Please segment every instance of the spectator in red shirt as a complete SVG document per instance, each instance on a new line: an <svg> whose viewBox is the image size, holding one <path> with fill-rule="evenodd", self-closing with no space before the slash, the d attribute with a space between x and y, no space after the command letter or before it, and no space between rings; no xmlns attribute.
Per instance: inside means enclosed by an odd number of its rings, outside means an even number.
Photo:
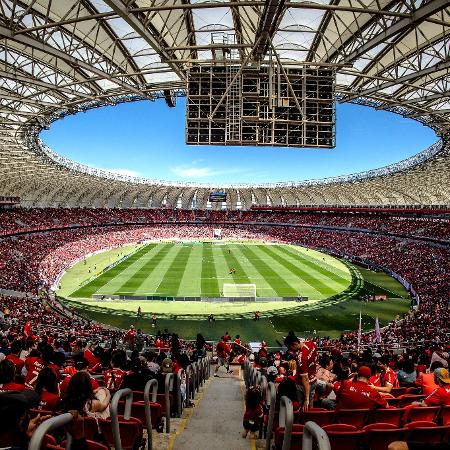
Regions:
<svg viewBox="0 0 450 450"><path fill-rule="evenodd" d="M100 346L96 348L92 352L90 344L88 344L85 349L83 354L84 358L88 361L88 368L90 372L96 372L101 371L101 359L100 357L103 350Z"/></svg>
<svg viewBox="0 0 450 450"><path fill-rule="evenodd" d="M439 368L444 366L440 361L434 361L431 366L431 370L430 373L421 373L417 378L415 382L416 386L420 387L422 390L422 394L429 396L433 391L439 387L435 381L434 371Z"/></svg>
<svg viewBox="0 0 450 450"><path fill-rule="evenodd" d="M13 391L23 391L25 388L24 384L16 383L15 380L16 370L14 364L9 360L6 359L0 362L0 392Z"/></svg>
<svg viewBox="0 0 450 450"><path fill-rule="evenodd" d="M297 338L297 337L290 333L285 340L285 344L288 348L290 352L295 352L297 365L296 372L296 378L298 399L304 411L308 410L311 405L312 407L317 383L317 366L318 356L316 344L312 341Z"/></svg>
<svg viewBox="0 0 450 450"><path fill-rule="evenodd" d="M377 365L380 370L381 371L379 375L371 378L372 387L379 392L386 394L390 394L393 387L399 387L397 376L394 370L389 367L389 357L385 356L378 360Z"/></svg>
<svg viewBox="0 0 450 450"><path fill-rule="evenodd" d="M24 368L25 361L18 356L21 352L23 348L23 344L21 340L14 340L11 345L11 353L6 356L6 359L12 361L16 368L16 373L20 374L22 371L23 366Z"/></svg>
<svg viewBox="0 0 450 450"><path fill-rule="evenodd" d="M369 384L369 379L371 375L371 371L369 367L365 366L361 366L358 371L357 377L356 381L347 380L343 381L337 393L337 404L336 409L362 409L387 408L387 401L382 395Z"/></svg>
<svg viewBox="0 0 450 450"><path fill-rule="evenodd" d="M75 362L75 365L76 373L81 372L88 372L88 362L85 358L81 357L82 358L78 358ZM68 386L71 379L75 374L73 375L67 375L61 383L60 386L60 390L63 395L66 391ZM96 380L89 375L91 382L92 390L95 391L99 388L99 386Z"/></svg>
<svg viewBox="0 0 450 450"><path fill-rule="evenodd" d="M132 350L134 349L135 342L136 336L136 331L133 325L130 325L130 327L125 336L125 341Z"/></svg>
<svg viewBox="0 0 450 450"><path fill-rule="evenodd" d="M229 358L231 351L230 347L227 343L226 336L222 336L222 340L218 343L216 348L217 356L217 365L215 369L214 377L218 377L218 371L221 366L224 366L229 374L233 373L229 367ZM229 340L229 335L228 338Z"/></svg>
<svg viewBox="0 0 450 450"><path fill-rule="evenodd" d="M37 379L35 391L39 394L40 400L38 407L38 409L49 411L55 411L60 401L60 394L59 390L57 377L54 371L48 367L44 367L40 372Z"/></svg>
<svg viewBox="0 0 450 450"><path fill-rule="evenodd" d="M105 387L106 387L110 390L118 390L122 383L123 379L127 373L126 371L122 369L125 362L125 357L122 351L118 350L113 353L111 361L111 368L106 370L103 377Z"/></svg>
<svg viewBox="0 0 450 450"><path fill-rule="evenodd" d="M243 418L243 428L242 437L245 439L250 432L250 437L254 438L256 433L260 428L261 422L263 417L262 398L261 388L258 386L252 386L247 389L245 400L245 412Z"/></svg>
<svg viewBox="0 0 450 450"><path fill-rule="evenodd" d="M420 403L421 406L446 406L450 405L450 374L447 368L438 368L434 370L434 374L435 382L438 386L433 392Z"/></svg>
<svg viewBox="0 0 450 450"><path fill-rule="evenodd" d="M35 384L39 374L41 370L45 367L45 363L41 356L41 353L36 350L32 350L29 357L26 358L25 363L25 367L26 372L25 379L25 385L27 389L34 389Z"/></svg>
<svg viewBox="0 0 450 450"><path fill-rule="evenodd" d="M420 403L413 403L413 406L443 406L450 405L450 374L447 368L440 367L434 370L435 383L439 386L433 392ZM388 448L390 450L413 450L431 449L442 450L450 448L448 442L444 442L439 444L429 443L422 443L399 441L395 441L390 444Z"/></svg>

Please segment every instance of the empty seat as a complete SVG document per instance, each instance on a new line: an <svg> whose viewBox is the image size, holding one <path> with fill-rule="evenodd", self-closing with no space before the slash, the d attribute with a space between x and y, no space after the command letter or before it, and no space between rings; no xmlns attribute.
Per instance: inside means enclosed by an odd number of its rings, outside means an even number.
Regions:
<svg viewBox="0 0 450 450"><path fill-rule="evenodd" d="M449 431L449 426L437 426L434 422L424 421L419 421L406 424L405 427L408 431L405 438L409 441L421 442L426 443L438 443L442 442L447 435Z"/></svg>
<svg viewBox="0 0 450 450"><path fill-rule="evenodd" d="M347 424L334 424L330 425L327 425L323 427L327 434L330 442L331 449L336 450L359 450L360 445L365 435L365 432L357 429L355 426Z"/></svg>
<svg viewBox="0 0 450 450"><path fill-rule="evenodd" d="M110 450L108 449L110 448L103 444L92 440L86 439L88 450ZM66 441L61 442L61 446L65 449L66 445Z"/></svg>
<svg viewBox="0 0 450 450"><path fill-rule="evenodd" d="M160 428L162 424L162 406L158 403L150 402L151 418L152 424L152 428L155 429ZM140 420L142 424L146 423L145 409L145 405L144 401L138 401L132 403L131 410L131 416L136 418ZM119 415L123 415L125 407L125 402L119 400L118 411Z"/></svg>
<svg viewBox="0 0 450 450"><path fill-rule="evenodd" d="M86 416L88 417L83 417L84 426L84 430L86 439L93 440L97 439L97 436L99 431L99 427L97 423L97 421L94 417Z"/></svg>
<svg viewBox="0 0 450 450"><path fill-rule="evenodd" d="M400 399L401 398L387 397L386 400L388 404L389 407L399 407Z"/></svg>
<svg viewBox="0 0 450 450"><path fill-rule="evenodd" d="M390 423L375 423L367 425L362 429L366 434L364 439L365 447L371 450L387 450L389 445L391 442L404 440L406 429L397 427Z"/></svg>
<svg viewBox="0 0 450 450"><path fill-rule="evenodd" d="M441 408L437 406L435 407L421 407L419 406L417 407L408 408L405 413L404 420L406 422L428 421L433 422L437 417Z"/></svg>
<svg viewBox="0 0 450 450"><path fill-rule="evenodd" d="M406 394L407 388L405 387L393 387L391 390L390 394L395 397L400 397L398 396L402 395Z"/></svg>
<svg viewBox="0 0 450 450"><path fill-rule="evenodd" d="M131 416L129 420L125 420L123 416L119 416L119 424L120 436L123 450L131 450L136 447L142 442L143 436L143 427L141 421L138 419ZM104 436L109 447L114 447L114 439L112 431L112 423L110 419L107 420L99 419L99 423L100 429Z"/></svg>
<svg viewBox="0 0 450 450"><path fill-rule="evenodd" d="M323 410L319 410L311 409L302 413L300 417L301 423L305 423L309 421L313 421L322 427L326 425L333 424L335 416L335 411Z"/></svg>
<svg viewBox="0 0 450 450"><path fill-rule="evenodd" d="M426 397L424 396L426 395L414 395L406 394L399 397L398 398L398 407L402 408L406 406L410 405L414 402L419 402ZM388 402L390 405L389 401Z"/></svg>
<svg viewBox="0 0 450 450"><path fill-rule="evenodd" d="M133 391L133 401L136 402L140 401L144 401L144 392L140 391Z"/></svg>
<svg viewBox="0 0 450 450"><path fill-rule="evenodd" d="M439 417L442 424L443 425L449 425L450 423L450 406L442 406L440 412Z"/></svg>
<svg viewBox="0 0 450 450"><path fill-rule="evenodd" d="M304 426L299 424L293 424L292 429L290 450L302 450L303 430ZM282 427L278 427L275 431L275 435L274 442L276 450L281 450L282 448L285 433L285 429Z"/></svg>
<svg viewBox="0 0 450 450"><path fill-rule="evenodd" d="M400 427L402 421L402 417L405 410L402 408L382 408L380 409L375 409L372 413L369 419L369 423L388 423L393 425L397 427Z"/></svg>
<svg viewBox="0 0 450 450"><path fill-rule="evenodd" d="M342 409L337 411L337 422L345 424L353 425L359 429L363 427L367 423L370 411L369 409Z"/></svg>

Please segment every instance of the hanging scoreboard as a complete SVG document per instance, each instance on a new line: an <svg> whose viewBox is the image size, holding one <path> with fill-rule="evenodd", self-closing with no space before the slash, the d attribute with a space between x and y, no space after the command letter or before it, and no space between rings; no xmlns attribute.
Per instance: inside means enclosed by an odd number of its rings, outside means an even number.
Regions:
<svg viewBox="0 0 450 450"><path fill-rule="evenodd" d="M295 68L287 67L282 70L278 65L264 66L249 66L242 69L239 65L220 64L213 66L192 66L188 72L186 112L186 143L196 145L237 145L332 148L335 146L335 69L326 67L308 66Z"/></svg>

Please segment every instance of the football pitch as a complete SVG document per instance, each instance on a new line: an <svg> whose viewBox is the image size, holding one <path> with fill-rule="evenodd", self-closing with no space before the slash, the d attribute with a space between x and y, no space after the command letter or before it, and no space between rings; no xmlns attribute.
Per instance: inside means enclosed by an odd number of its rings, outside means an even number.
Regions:
<svg viewBox="0 0 450 450"><path fill-rule="evenodd" d="M120 251L115 250L95 255L69 269L61 280L59 294L74 299L91 299L93 295L155 296L166 297L222 297L224 283L241 284L256 284L256 297L307 297L311 300L323 300L346 290L351 284L352 276L347 266L340 261L330 256L313 250L286 244L271 244L247 241L249 242L153 242L138 246L129 246ZM234 269L234 273L230 273L230 269Z"/></svg>
<svg viewBox="0 0 450 450"><path fill-rule="evenodd" d="M375 317L384 325L409 309L408 294L400 283L382 272L374 272L343 262L323 253L293 245L273 244L256 241L230 242L177 242L160 241L137 245L130 245L95 254L69 268L61 280L58 293L68 305L89 318L121 328L127 328L131 324L153 333L150 320L153 313L158 314L158 328L174 330L188 338L194 338L200 330L210 339L214 339L226 329L231 333L241 334L243 339L258 340L263 336L273 343L290 329L308 336L315 329L321 335L338 337L343 330L354 330L358 324L358 314L362 311L364 329L373 329ZM231 283L255 283L258 297L307 296L310 300L299 303L291 301L221 302L149 300L93 300L92 295L153 295L161 297L220 297L224 282ZM359 296L369 294L385 294L389 301L366 303L358 300ZM218 323L207 323L207 314L215 314ZM254 322L253 316L255 309L261 312L262 320ZM139 319L135 314L140 305L143 315ZM237 269L234 275L229 273L231 268Z"/></svg>

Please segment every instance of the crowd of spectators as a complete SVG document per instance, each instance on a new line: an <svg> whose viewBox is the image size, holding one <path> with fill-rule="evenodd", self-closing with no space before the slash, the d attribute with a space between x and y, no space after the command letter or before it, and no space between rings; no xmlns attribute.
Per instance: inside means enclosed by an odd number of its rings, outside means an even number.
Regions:
<svg viewBox="0 0 450 450"><path fill-rule="evenodd" d="M389 343L407 339L414 340L447 339L448 301L450 294L450 251L445 247L423 242L381 235L298 227L285 228L259 225L236 225L223 226L223 238L275 240L282 242L293 242L310 247L322 249L390 269L411 284L420 298L418 309L382 331L383 337ZM141 225L108 227L87 227L15 236L2 239L0 254L0 285L7 289L36 293L43 287L48 289L57 279L58 275L74 261L96 251L151 239L200 239L213 236L214 225L193 225L167 224L150 226ZM349 334L348 339L355 339L355 335ZM368 334L367 340L374 338Z"/></svg>
<svg viewBox="0 0 450 450"><path fill-rule="evenodd" d="M292 331L284 338L284 347L276 351L270 351L263 345L255 352L249 355L249 373L259 372L267 382L273 382L275 389L275 410L279 411L282 397L290 399L294 415L292 446L296 448L304 424L311 420L320 424L328 435L332 448L367 448L357 446L358 433L368 448L400 449L448 449L448 434L449 421L442 413L450 404L449 347L437 344L425 345L416 345L396 351L373 346L362 351L353 350L344 352L334 346L328 349L319 348L314 341L299 338ZM267 425L270 416L263 383L258 384L258 376L249 375L242 435L245 439L250 432L254 434ZM433 438L424 431L411 437L407 430L417 427L435 427L442 424L443 434ZM370 429L400 430L395 434L383 436L383 445L377 446L381 441L375 441L372 448ZM275 419L275 448L281 448L280 439L286 431L281 423L277 425L278 415ZM341 446L343 441L334 437L333 431L341 432L341 436L348 432L346 446ZM232 344L226 352L233 358ZM405 437L408 442L397 442Z"/></svg>
<svg viewBox="0 0 450 450"><path fill-rule="evenodd" d="M137 223L148 224L161 222L178 223L188 222L207 223L271 223L308 226L342 227L352 229L361 229L379 232L446 240L450 240L450 219L439 217L414 217L395 213L382 215L378 214L350 213L322 213L277 211L269 212L265 211L209 210L188 210L167 208L157 209L88 209L74 208L70 209L56 208L33 209L16 208L5 210L0 210L0 235L37 230L83 226L131 223Z"/></svg>
<svg viewBox="0 0 450 450"><path fill-rule="evenodd" d="M383 342L390 344L407 341L448 340L450 284L450 253L447 247L416 240L378 234L331 229L300 227L284 227L254 224L244 225L238 223L221 226L224 238L273 240L283 242L290 242L339 254L353 259L387 268L409 282L419 296L420 302L417 308L381 331ZM276 222L275 215L268 213L245 212L150 210L72 210L67 217L62 213L48 214L48 219L60 223L88 223L80 218L89 218L90 222L106 220L110 222L152 217L156 222L164 217L168 224L142 225L117 225L105 227L91 227L63 229L3 238L0 250L0 287L37 294L42 287L46 289L56 282L59 274L75 261L93 252L134 242L163 239L194 239L211 238L217 225L172 223L168 218L177 214L189 221L194 217L218 222L220 217L238 217L248 222L256 222L255 214L264 222ZM2 211L0 223L6 228L10 227L4 217L21 216L13 222L36 226L39 221L33 217L33 210L19 209L12 213ZM369 223L378 220L370 217L349 219L335 216L333 225L346 228L350 225L349 220L359 221L358 228L369 227ZM324 215L304 214L316 220L315 224L332 220ZM357 341L356 333L348 333L345 338L351 346ZM60 210L44 210L40 223L46 222L47 212ZM370 333L363 336L369 343L375 339ZM396 220L395 225L410 222ZM295 213L283 214L284 219L290 215Z"/></svg>
<svg viewBox="0 0 450 450"><path fill-rule="evenodd" d="M47 298L0 296L0 417L0 445L4 448L27 448L29 439L39 424L53 415L63 412L75 413L77 417L93 417L97 419L109 419L111 395L122 387L142 392L148 380L154 379L158 380L158 393L163 393L167 374L177 374L191 363L204 356L209 348L203 337L199 334L196 341L186 341L179 338L177 334L159 330L152 336L144 334L132 326L128 331L111 329L84 319ZM189 402L185 395L187 379L183 377L175 383L173 388L184 392L183 400ZM104 435L94 433L93 440L106 443ZM87 449L85 442L72 444L72 449ZM157 415L155 427L162 432L162 417Z"/></svg>
<svg viewBox="0 0 450 450"><path fill-rule="evenodd" d="M36 293L41 288L48 288L56 281L59 274L73 262L96 251L119 247L126 244L156 239L194 239L211 238L213 234L213 226L188 226L156 225L152 227L144 226L117 226L105 228L97 227L78 228L64 230L48 231L36 234L27 234L2 239L2 245L0 249L0 286L6 289ZM270 236L263 233L255 233L246 229L236 229L229 232L228 236L238 239L257 238L271 240Z"/></svg>

